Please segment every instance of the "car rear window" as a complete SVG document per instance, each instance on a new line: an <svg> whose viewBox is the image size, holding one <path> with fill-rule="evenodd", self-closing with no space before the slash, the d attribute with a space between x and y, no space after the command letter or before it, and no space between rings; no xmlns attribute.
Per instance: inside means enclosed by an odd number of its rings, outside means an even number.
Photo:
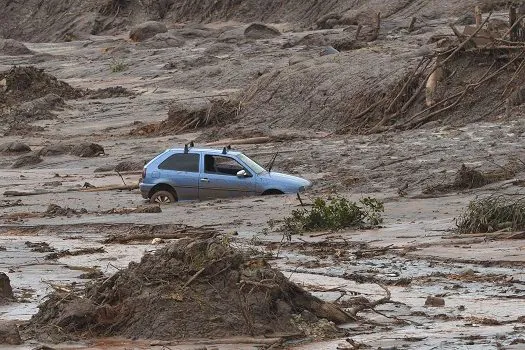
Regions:
<svg viewBox="0 0 525 350"><path fill-rule="evenodd" d="M194 172L199 173L199 154L184 154L174 154L166 159L159 165L159 169L179 171L188 172Z"/></svg>

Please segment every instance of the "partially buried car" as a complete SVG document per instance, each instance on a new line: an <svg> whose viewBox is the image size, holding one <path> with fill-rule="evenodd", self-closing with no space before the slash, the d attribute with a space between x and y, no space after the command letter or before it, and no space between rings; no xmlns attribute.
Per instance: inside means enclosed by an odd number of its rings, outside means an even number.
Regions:
<svg viewBox="0 0 525 350"><path fill-rule="evenodd" d="M241 152L230 150L226 148L221 150L197 148L186 146L182 148L169 149L160 154L144 166L142 177L140 184L140 190L143 197L153 203L171 203L177 201L240 197L255 195L266 195L298 193L303 191L312 186L310 181L294 176L271 171L271 165L268 170Z"/></svg>

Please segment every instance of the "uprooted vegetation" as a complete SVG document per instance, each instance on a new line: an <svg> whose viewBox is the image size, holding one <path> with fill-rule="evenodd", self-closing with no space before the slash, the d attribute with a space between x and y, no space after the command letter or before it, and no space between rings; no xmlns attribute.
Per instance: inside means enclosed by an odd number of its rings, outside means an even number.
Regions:
<svg viewBox="0 0 525 350"><path fill-rule="evenodd" d="M170 104L167 119L157 124L146 124L130 131L132 135L158 135L175 134L194 129L213 126L223 126L236 120L242 108L241 102L235 97L215 97L215 98L194 103L184 103L179 101L175 101Z"/></svg>
<svg viewBox="0 0 525 350"><path fill-rule="evenodd" d="M436 194L454 191L466 190L478 188L496 182L513 178L520 169L515 162L509 162L508 166L502 167L498 170L482 172L469 167L464 164L461 167L456 173L453 182L442 183L429 186L423 190L423 194Z"/></svg>
<svg viewBox="0 0 525 350"><path fill-rule="evenodd" d="M458 233L462 233L466 234L473 233L488 233L502 230L511 231L525 230L525 197L516 198L512 196L498 195L500 196L491 196L471 201L466 209L457 220L456 224Z"/></svg>
<svg viewBox="0 0 525 350"><path fill-rule="evenodd" d="M381 214L384 210L384 206L382 202L374 198L367 197L362 199L357 202L350 201L342 197L335 197L328 201L328 202L321 198L316 198L311 209L300 209L294 210L290 216L285 218L280 228L286 234L295 234L307 231L332 230L338 230L346 228L355 228L376 227L382 223L383 219Z"/></svg>
<svg viewBox="0 0 525 350"><path fill-rule="evenodd" d="M321 301L290 281L280 272L271 268L264 260L249 257L220 238L192 240L188 239L169 245L153 254L146 254L139 263L130 263L128 268L120 271L111 277L92 284L80 295L57 290L40 306L40 310L32 319L26 331L42 340L59 341L97 336L118 336L155 339L174 339L204 337L215 338L243 335L270 335L285 332L297 333L298 329L291 320L294 314L299 314L305 310L337 324L350 321L355 317L343 311L333 304Z"/></svg>
<svg viewBox="0 0 525 350"><path fill-rule="evenodd" d="M288 67L276 69L260 77L243 96L243 122L252 125L270 124L275 127L311 128L344 133L372 133L419 128L426 125L450 125L459 126L478 121L490 121L508 111L507 116L525 101L521 86L525 83L525 79L521 73L525 60L522 43L506 40L505 34L509 24L489 21L491 28L501 25L496 29L484 30L480 36L489 34L496 39L488 42L476 37L471 38L468 31L453 40L446 36L431 37L430 42L439 41L435 49L408 54L396 51L397 47L392 47L392 53L381 51L376 52L364 49L301 61ZM501 42L509 42L509 46L501 46ZM371 65L378 68L370 70Z"/></svg>

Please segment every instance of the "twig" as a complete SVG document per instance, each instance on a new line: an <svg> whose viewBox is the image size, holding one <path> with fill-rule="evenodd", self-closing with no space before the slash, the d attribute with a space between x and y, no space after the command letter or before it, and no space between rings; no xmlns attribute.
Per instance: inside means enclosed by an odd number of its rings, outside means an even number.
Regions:
<svg viewBox="0 0 525 350"><path fill-rule="evenodd" d="M380 284L378 284L379 287L386 291L386 296L376 301L359 305L351 309L348 313L353 316L355 317L356 316L358 312L368 309L372 309L372 310L377 306L381 304L384 304L390 301L391 297L391 293L387 287Z"/></svg>
<svg viewBox="0 0 525 350"><path fill-rule="evenodd" d="M115 170L121 179L125 187L126 185L127 187L127 185L122 175L121 175L119 171Z"/></svg>
<svg viewBox="0 0 525 350"><path fill-rule="evenodd" d="M184 284L182 288L184 289L185 288L195 280L199 275L203 273L206 268L205 266L198 271Z"/></svg>

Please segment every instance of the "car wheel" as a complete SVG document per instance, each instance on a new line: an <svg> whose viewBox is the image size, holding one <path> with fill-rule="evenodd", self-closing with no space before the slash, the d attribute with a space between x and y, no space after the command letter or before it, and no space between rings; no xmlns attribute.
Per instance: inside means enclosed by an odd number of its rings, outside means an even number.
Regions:
<svg viewBox="0 0 525 350"><path fill-rule="evenodd" d="M176 202L175 196L171 192L163 190L155 192L151 197L150 200L151 203L160 204L168 204Z"/></svg>

